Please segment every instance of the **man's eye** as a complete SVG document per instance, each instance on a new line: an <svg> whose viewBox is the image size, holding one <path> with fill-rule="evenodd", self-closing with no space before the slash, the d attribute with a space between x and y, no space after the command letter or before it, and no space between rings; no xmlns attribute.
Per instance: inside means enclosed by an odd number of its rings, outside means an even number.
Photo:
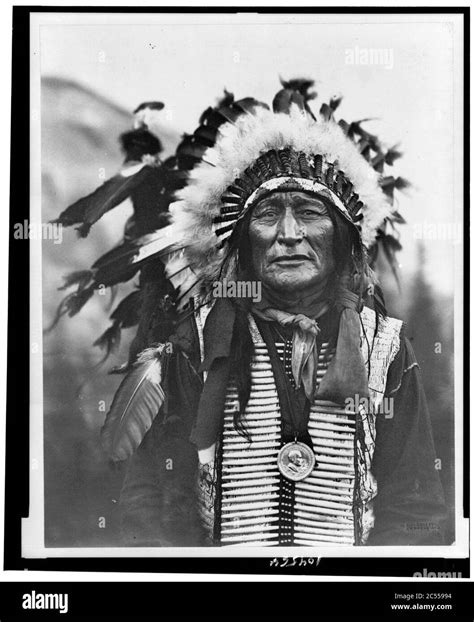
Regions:
<svg viewBox="0 0 474 622"><path fill-rule="evenodd" d="M270 209L263 210L257 213L256 216L258 218L271 218L277 216L277 214L276 210L272 209L268 208Z"/></svg>

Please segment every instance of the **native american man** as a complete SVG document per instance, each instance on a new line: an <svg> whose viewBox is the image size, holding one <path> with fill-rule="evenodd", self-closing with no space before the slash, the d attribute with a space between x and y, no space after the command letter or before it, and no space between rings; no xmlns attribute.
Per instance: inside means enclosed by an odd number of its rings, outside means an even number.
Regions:
<svg viewBox="0 0 474 622"><path fill-rule="evenodd" d="M443 514L443 498L437 473L430 424L416 359L401 322L368 305L375 283L367 262L367 251L390 210L374 170L334 122L317 122L295 107L288 115L261 110L225 128L213 151L213 167L202 162L172 208L173 225L188 245L183 255L200 281L200 289L193 301L195 312L179 324L171 340L175 345L163 382L168 411L156 419L131 462L121 497L124 528L130 542L164 545L325 545L442 543L439 523ZM262 283L262 301L214 298L206 294L218 279ZM367 398L368 409L350 409L354 399ZM394 405L389 414L377 408L384 396ZM412 528L425 521L433 525L429 532ZM169 259L168 272L176 272L176 259Z"/></svg>
<svg viewBox="0 0 474 622"><path fill-rule="evenodd" d="M273 111L250 98L236 102L227 95L220 108L207 110L195 135L186 138L177 156L194 160L170 208L172 223L133 244L141 262L153 248L180 299L172 329L163 338L163 287L159 286L161 304L144 305L129 371L116 395L103 430L103 443L114 460L130 458L120 500L125 544L146 546L293 546L443 544L444 499L437 472L430 422L417 363L401 321L387 316L379 285L370 266L374 250L397 215L380 168L396 155L381 151L375 137L362 131L359 125L333 121L337 101L323 108L317 121L308 106L308 84L286 83L273 102ZM259 284L259 297L216 296L216 283ZM235 286L234 291L254 291L258 288ZM148 276L160 268L148 265Z"/></svg>

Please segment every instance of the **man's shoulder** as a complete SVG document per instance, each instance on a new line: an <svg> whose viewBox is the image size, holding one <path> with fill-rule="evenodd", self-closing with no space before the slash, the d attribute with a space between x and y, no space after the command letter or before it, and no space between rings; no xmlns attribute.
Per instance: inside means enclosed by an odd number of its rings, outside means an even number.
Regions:
<svg viewBox="0 0 474 622"><path fill-rule="evenodd" d="M377 329L377 334L384 334L388 335L399 336L403 326L403 320L389 316L384 317L379 314L378 319L375 311L369 307L364 306L360 314L362 324L365 331L375 332Z"/></svg>
<svg viewBox="0 0 474 622"><path fill-rule="evenodd" d="M377 316L374 310L367 307L364 307L360 314L361 322L361 338L362 350L364 358L370 366L370 386L382 394L384 393L386 375L390 366L395 359L400 350L404 340L402 335L403 323L401 320L387 316Z"/></svg>

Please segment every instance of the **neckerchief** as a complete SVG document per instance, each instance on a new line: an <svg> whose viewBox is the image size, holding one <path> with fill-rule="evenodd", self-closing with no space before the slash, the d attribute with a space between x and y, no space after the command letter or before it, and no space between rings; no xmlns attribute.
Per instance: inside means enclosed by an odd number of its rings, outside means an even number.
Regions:
<svg viewBox="0 0 474 622"><path fill-rule="evenodd" d="M259 308L255 304L252 310L255 315L269 322L276 322L284 327L293 326L292 353L292 371L296 386L299 390L302 383L307 397L311 402L314 398L317 385L316 375L318 358L317 343L317 338L320 328L315 318L311 318L303 314L293 314L275 309L267 308ZM329 304L323 304L315 317L323 315L327 311Z"/></svg>
<svg viewBox="0 0 474 622"><path fill-rule="evenodd" d="M368 396L367 374L361 352L360 335L360 298L343 285L339 285L334 296L335 311L340 313L336 352L318 388L316 375L318 359L317 339L320 329L316 320L327 312L331 303L323 302L315 306L310 316L303 314L295 314L268 307L264 301L253 305L252 312L259 317L270 322L276 322L284 327L293 326L292 361L292 372L297 388L303 385L306 396L312 402L316 397L342 403L347 397L357 395L361 398Z"/></svg>

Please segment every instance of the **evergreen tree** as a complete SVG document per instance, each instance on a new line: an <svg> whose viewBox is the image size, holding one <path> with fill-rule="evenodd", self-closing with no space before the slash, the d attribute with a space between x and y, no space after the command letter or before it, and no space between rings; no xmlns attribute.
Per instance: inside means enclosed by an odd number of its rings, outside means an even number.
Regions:
<svg viewBox="0 0 474 622"><path fill-rule="evenodd" d="M454 376L453 371L454 347L452 299L434 292L425 275L426 263L424 246L420 243L418 247L418 268L411 286L410 305L407 316L407 335L412 343L419 364L432 421L434 438L441 478L444 487L449 514L446 534L449 544L454 538Z"/></svg>

